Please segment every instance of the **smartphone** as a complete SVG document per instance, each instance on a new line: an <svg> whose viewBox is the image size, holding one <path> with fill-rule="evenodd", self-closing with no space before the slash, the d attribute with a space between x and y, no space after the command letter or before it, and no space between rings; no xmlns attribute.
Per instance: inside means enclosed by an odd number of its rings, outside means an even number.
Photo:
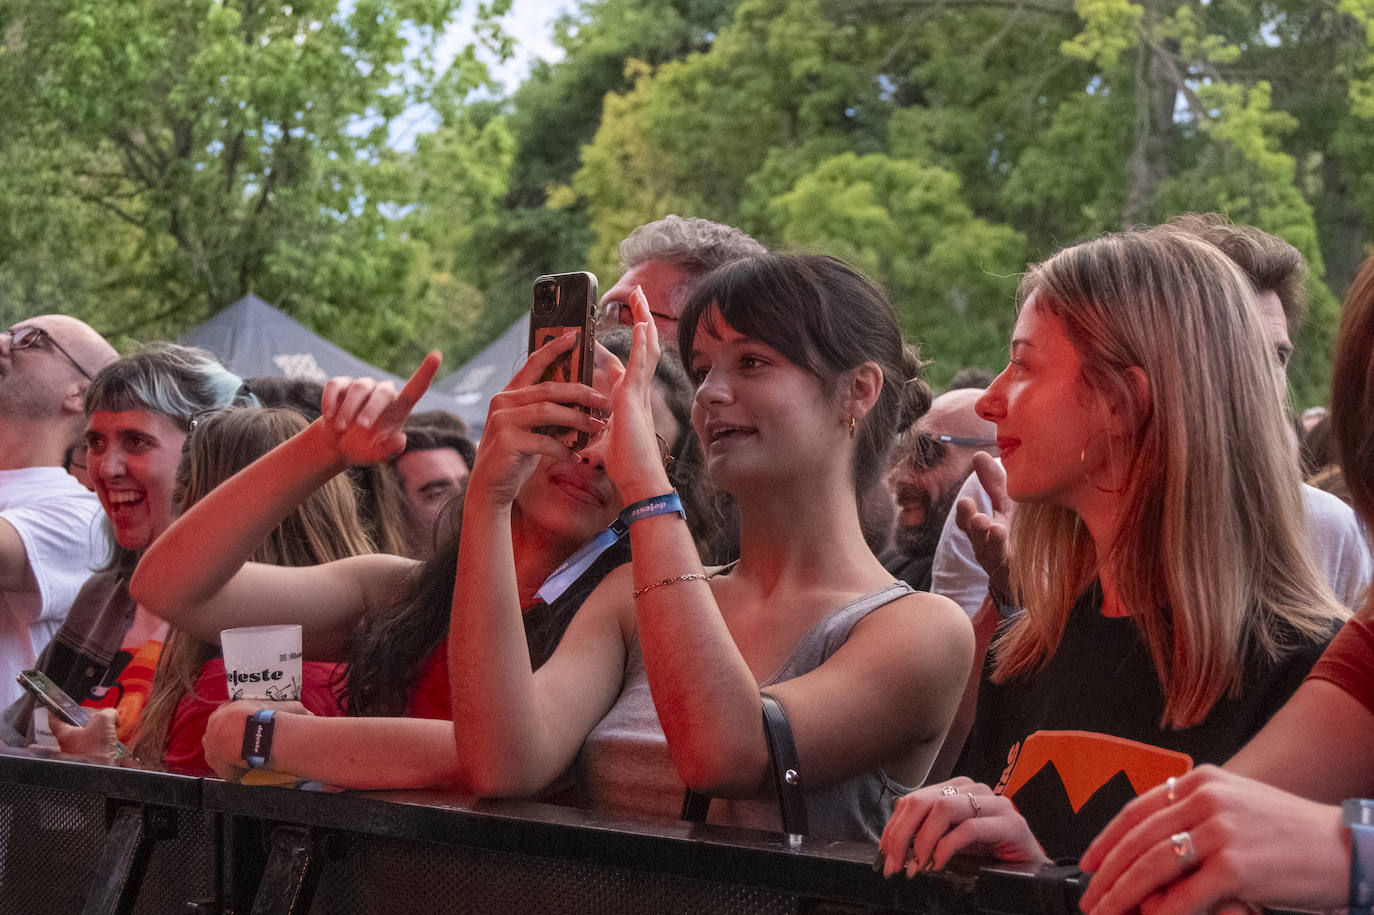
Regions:
<svg viewBox="0 0 1374 915"><path fill-rule="evenodd" d="M598 285L596 277L588 271L539 276L534 283L528 352L532 352L571 329L579 334L577 342L572 349L550 365L540 380L570 381L591 386L593 379L594 354L594 329L597 318ZM535 431L556 438L575 451L586 447L589 437L586 432L560 426L535 427Z"/></svg>
<svg viewBox="0 0 1374 915"><path fill-rule="evenodd" d="M19 684L34 696L53 715L72 726L83 727L89 723L91 717L89 711L78 703L41 671L34 669L20 672L16 678ZM115 756L124 757L128 755L128 748L117 742Z"/></svg>

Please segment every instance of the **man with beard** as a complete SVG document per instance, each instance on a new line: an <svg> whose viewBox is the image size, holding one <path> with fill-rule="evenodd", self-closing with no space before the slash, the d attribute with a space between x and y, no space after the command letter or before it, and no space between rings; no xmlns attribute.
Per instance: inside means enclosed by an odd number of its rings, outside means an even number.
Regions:
<svg viewBox="0 0 1374 915"><path fill-rule="evenodd" d="M894 548L880 557L888 571L918 590L930 590L932 561L946 519L971 468L974 454L983 449L996 455L996 426L978 416L973 407L984 391L973 387L950 391L936 398L927 413L911 427L898 449L887 479L897 507Z"/></svg>
<svg viewBox="0 0 1374 915"><path fill-rule="evenodd" d="M88 325L67 315L45 315L21 321L0 334L0 707L21 695L14 678L18 671L30 666L64 618L74 597L94 567L105 558L106 544L97 521L102 511L96 498L62 468L66 453L85 433L84 394L94 374L118 358L116 351Z"/></svg>

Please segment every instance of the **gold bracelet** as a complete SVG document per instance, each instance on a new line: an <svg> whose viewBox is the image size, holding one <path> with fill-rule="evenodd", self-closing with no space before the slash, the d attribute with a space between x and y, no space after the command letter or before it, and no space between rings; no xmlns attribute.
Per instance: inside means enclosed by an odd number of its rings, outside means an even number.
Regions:
<svg viewBox="0 0 1374 915"><path fill-rule="evenodd" d="M648 592L660 587L680 582L695 580L707 580L708 576L698 573L688 573L678 576L664 579L650 584L642 588L633 590L632 594L633 598L637 599Z"/></svg>

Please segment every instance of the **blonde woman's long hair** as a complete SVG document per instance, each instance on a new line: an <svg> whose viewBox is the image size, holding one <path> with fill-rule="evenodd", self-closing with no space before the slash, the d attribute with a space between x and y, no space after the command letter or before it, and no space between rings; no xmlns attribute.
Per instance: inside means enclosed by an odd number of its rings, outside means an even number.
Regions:
<svg viewBox="0 0 1374 915"><path fill-rule="evenodd" d="M291 409L239 408L205 415L187 438L177 480L177 502L183 511L224 480L307 426L305 418ZM373 551L373 545L360 524L356 496L347 476L340 474L318 489L280 523L254 552L251 561L284 566L314 565ZM172 626L161 652L151 694L140 721L133 754L144 761L164 761L172 721L180 700L193 690L200 667L217 655L217 647Z"/></svg>
<svg viewBox="0 0 1374 915"><path fill-rule="evenodd" d="M1325 639L1348 614L1324 584L1307 554L1299 471L1253 289L1240 270L1215 247L1175 228L1160 227L1111 235L1063 250L1027 272L1017 296L1056 316L1080 356L1083 383L1135 430L1133 441L1111 443L1113 478L1093 484L1118 493L1125 510L1115 542L1101 558L1081 518L1069 508L1047 504L1020 505L1012 525L1012 577L1026 610L995 645L994 679L1000 682L1039 671L1056 651L1076 599L1093 584L1102 565L1114 567L1120 598L1141 631L1166 698L1161 726L1184 727L1198 724L1222 695L1240 695L1246 663L1254 656L1276 661L1299 638ZM1148 405L1131 388L1129 368L1138 366L1150 383Z"/></svg>

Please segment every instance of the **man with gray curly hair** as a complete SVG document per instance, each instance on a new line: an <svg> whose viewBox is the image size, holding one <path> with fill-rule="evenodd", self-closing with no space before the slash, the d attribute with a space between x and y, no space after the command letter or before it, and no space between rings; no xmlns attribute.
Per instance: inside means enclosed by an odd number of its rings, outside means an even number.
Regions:
<svg viewBox="0 0 1374 915"><path fill-rule="evenodd" d="M617 282L602 297L603 325L632 324L627 302L635 286L641 286L650 306L660 336L671 343L677 337L678 319L696 280L715 268L737 258L767 253L765 247L739 229L701 218L669 215L634 230L619 246L620 267L625 271Z"/></svg>

